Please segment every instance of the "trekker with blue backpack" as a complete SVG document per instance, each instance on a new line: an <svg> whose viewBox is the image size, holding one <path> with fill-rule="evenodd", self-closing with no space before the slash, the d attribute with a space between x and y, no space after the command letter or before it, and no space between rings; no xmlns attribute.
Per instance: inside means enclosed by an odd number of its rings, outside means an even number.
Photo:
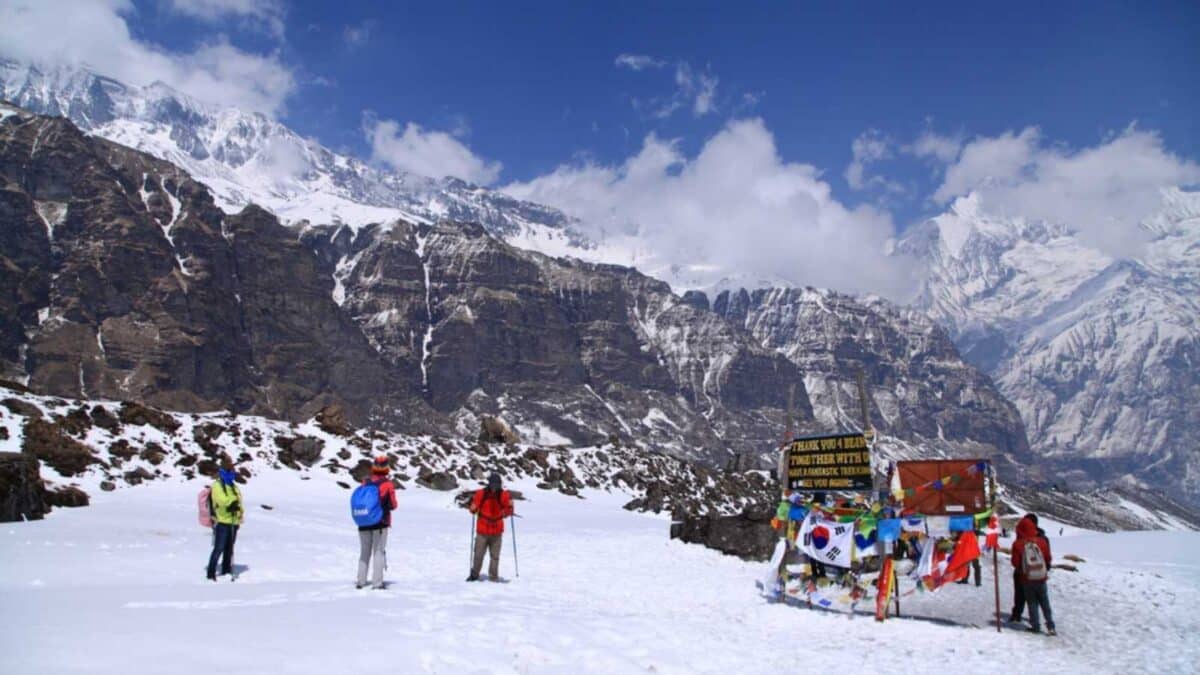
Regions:
<svg viewBox="0 0 1200 675"><path fill-rule="evenodd" d="M351 514L359 530L360 552L356 588L360 589L366 586L368 569L373 558L372 588L379 590L385 587L383 577L386 566L386 547L387 533L391 523L391 512L398 506L395 488L389 477L389 459L385 456L379 456L373 461L370 477L351 494Z"/></svg>

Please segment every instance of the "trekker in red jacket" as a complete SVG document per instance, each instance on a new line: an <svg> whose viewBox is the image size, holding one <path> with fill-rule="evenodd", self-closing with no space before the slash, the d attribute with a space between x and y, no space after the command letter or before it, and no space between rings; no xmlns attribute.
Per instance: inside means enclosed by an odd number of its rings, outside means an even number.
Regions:
<svg viewBox="0 0 1200 675"><path fill-rule="evenodd" d="M488 578L492 582L499 581L499 559L501 551L504 528L504 519L513 514L512 498L508 491L501 488L501 480L499 474L493 473L489 476L487 487L475 492L470 505L470 512L476 515L476 533L473 562L470 574L466 581L479 581L485 551L490 554Z"/></svg>
<svg viewBox="0 0 1200 675"><path fill-rule="evenodd" d="M1040 632L1039 610L1045 614L1047 634L1056 635L1055 625L1048 596L1047 581L1052 560L1050 546L1047 539L1040 534L1036 522L1029 518L1023 518L1016 526L1016 539L1012 547L1012 564L1021 581L1025 599L1029 607L1031 632Z"/></svg>
<svg viewBox="0 0 1200 675"><path fill-rule="evenodd" d="M385 589L383 577L386 566L386 550L387 534L391 524L391 514L398 506L395 488L389 477L389 459L385 456L379 456L373 461L370 479L363 481L364 486L369 483L376 485L379 491L379 501L383 508L383 517L378 523L369 526L359 527L360 551L356 588L361 589L366 585L368 568L373 558L372 588L377 589Z"/></svg>

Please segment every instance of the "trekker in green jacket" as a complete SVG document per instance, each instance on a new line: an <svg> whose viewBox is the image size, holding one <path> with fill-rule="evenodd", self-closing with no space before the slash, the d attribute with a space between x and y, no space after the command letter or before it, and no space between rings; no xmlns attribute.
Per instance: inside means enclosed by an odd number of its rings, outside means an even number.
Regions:
<svg viewBox="0 0 1200 675"><path fill-rule="evenodd" d="M217 558L221 559L221 575L232 574L232 564L234 548L238 529L244 518L244 511L241 493L235 482L237 475L232 461L225 457L222 461L217 480L212 485L210 497L212 515L214 523L213 549L210 556L207 571L207 579L216 581Z"/></svg>

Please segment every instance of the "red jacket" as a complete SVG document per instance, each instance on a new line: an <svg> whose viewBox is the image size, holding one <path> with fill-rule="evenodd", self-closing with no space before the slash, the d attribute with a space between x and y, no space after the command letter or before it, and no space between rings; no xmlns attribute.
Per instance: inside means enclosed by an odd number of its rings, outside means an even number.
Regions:
<svg viewBox="0 0 1200 675"><path fill-rule="evenodd" d="M370 483L376 484L379 490L380 502L384 511L383 519L378 524L370 526L360 527L359 531L389 528L391 524L391 512L398 507L397 498L394 485L388 476L376 476L363 481L363 485Z"/></svg>
<svg viewBox="0 0 1200 675"><path fill-rule="evenodd" d="M473 496L470 507L470 511L478 516L476 520L476 530L479 535L486 536L497 536L504 533L504 519L513 514L513 506L510 493L506 490L501 490L498 494L490 492L485 489L479 489Z"/></svg>
<svg viewBox="0 0 1200 675"><path fill-rule="evenodd" d="M1035 545L1040 548L1048 571L1052 561L1050 547L1046 538L1039 536L1037 527L1030 518L1021 518L1016 527L1017 538L1012 547L1012 564L1019 573L1022 582L1028 582L1022 569L1024 549L1026 545Z"/></svg>

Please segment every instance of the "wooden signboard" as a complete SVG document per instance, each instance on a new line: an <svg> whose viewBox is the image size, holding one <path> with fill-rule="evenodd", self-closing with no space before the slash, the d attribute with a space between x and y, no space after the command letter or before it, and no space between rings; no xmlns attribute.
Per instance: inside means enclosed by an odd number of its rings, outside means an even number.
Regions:
<svg viewBox="0 0 1200 675"><path fill-rule="evenodd" d="M960 515L973 514L985 511L989 506L985 485L986 471L971 472L967 469L985 460L973 459L955 460L922 460L900 461L896 464L901 486L905 490L916 489L916 494L904 496L904 509L926 515ZM954 480L944 480L955 475Z"/></svg>
<svg viewBox="0 0 1200 675"><path fill-rule="evenodd" d="M800 438L791 442L787 451L787 485L789 490L801 492L846 491L871 491L873 486L869 447L865 437L861 432Z"/></svg>

